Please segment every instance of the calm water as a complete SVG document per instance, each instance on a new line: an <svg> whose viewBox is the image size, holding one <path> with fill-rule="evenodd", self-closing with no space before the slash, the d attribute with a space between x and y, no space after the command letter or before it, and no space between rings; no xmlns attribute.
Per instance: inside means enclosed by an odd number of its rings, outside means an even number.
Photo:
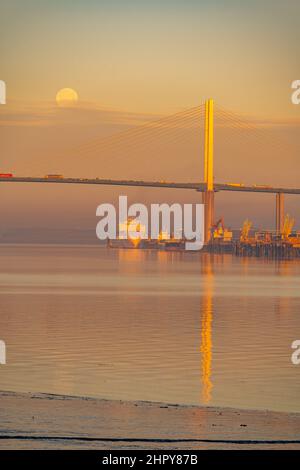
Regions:
<svg viewBox="0 0 300 470"><path fill-rule="evenodd" d="M203 404L249 408L262 408L300 412L300 367L291 364L291 342L300 338L300 262L274 262L190 253L162 253L146 251L117 250L95 247L35 246L2 246L0 250L0 339L5 340L7 349L7 365L0 367L0 390L34 391L135 400L147 400L194 404Z"/></svg>

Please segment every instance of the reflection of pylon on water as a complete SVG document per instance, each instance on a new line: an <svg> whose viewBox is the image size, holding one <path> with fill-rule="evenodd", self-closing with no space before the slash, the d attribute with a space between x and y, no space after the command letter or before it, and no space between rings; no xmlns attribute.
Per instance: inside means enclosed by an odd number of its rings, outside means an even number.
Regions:
<svg viewBox="0 0 300 470"><path fill-rule="evenodd" d="M210 288L209 289L206 295L204 302L205 302L203 311L202 315L201 330L201 345L200 350L202 357L202 399L204 403L209 403L211 400L211 393L213 386L211 379L212 355L212 325L213 313L212 296L212 292Z"/></svg>

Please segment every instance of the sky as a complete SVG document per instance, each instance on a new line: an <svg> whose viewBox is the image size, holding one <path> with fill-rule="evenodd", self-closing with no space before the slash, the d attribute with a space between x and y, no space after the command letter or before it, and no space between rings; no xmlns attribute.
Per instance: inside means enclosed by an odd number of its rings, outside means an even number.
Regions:
<svg viewBox="0 0 300 470"><path fill-rule="evenodd" d="M150 150L144 150L138 160L123 159L121 164L113 159L86 153L81 160L64 150L96 138L111 134L174 113L200 105L209 97L214 98L216 104L239 115L250 116L252 121L266 120L270 125L260 142L245 145L240 133L235 144L225 145L229 135L220 131L216 149L216 179L296 186L300 167L297 144L299 131L300 107L291 104L291 83L300 77L299 65L300 45L299 20L300 6L298 0L254 0L250 1L224 0L108 0L9 0L0 4L0 78L7 84L7 105L0 107L0 170L35 175L50 172L87 175L168 179L200 180L202 176L202 143L197 148L193 143L164 149L164 160L158 153L149 166ZM36 226L94 227L95 206L105 199L116 199L115 188L97 189L60 188L22 187L0 186L1 229ZM230 195L218 196L218 210L232 226L240 226L244 217L251 215L257 224L273 224L273 200L244 197L238 200ZM78 93L79 101L73 109L59 109L55 102L56 92L65 87L73 88ZM130 190L133 198L176 200L198 200L195 194L140 192ZM287 208L300 218L297 199L289 198ZM59 206L53 204L57 198L63 200ZM243 213L246 202L248 213ZM267 147L268 140L274 143Z"/></svg>
<svg viewBox="0 0 300 470"><path fill-rule="evenodd" d="M253 0L249 1L229 0L151 0L25 0L11 0L1 3L0 29L1 33L1 72L8 85L8 92L11 99L50 101L54 99L56 91L64 86L75 88L83 100L126 111L168 112L200 104L206 97L212 97L226 107L255 114L294 115L296 111L289 102L291 80L298 78L299 38L299 1Z"/></svg>

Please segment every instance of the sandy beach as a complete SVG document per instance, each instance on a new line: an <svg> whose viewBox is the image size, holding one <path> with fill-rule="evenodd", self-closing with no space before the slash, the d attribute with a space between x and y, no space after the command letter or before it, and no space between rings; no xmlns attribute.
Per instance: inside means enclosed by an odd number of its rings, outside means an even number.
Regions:
<svg viewBox="0 0 300 470"><path fill-rule="evenodd" d="M146 402L130 402L37 393L0 392L0 449L186 449L300 449L300 414L210 407L186 406L170 404Z"/></svg>

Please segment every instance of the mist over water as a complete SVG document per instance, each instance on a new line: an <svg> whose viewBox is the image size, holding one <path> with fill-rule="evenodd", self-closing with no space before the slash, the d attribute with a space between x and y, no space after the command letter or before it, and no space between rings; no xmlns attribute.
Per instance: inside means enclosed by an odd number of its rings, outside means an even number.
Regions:
<svg viewBox="0 0 300 470"><path fill-rule="evenodd" d="M118 250L87 246L21 245L0 245L0 339L5 340L7 351L7 365L0 367L0 390L43 392L128 400L147 400L174 403L253 408L300 412L300 367L291 363L291 343L300 337L300 263L296 261L270 261L259 259L241 259L226 255L210 255L202 253L171 253L137 250Z"/></svg>

